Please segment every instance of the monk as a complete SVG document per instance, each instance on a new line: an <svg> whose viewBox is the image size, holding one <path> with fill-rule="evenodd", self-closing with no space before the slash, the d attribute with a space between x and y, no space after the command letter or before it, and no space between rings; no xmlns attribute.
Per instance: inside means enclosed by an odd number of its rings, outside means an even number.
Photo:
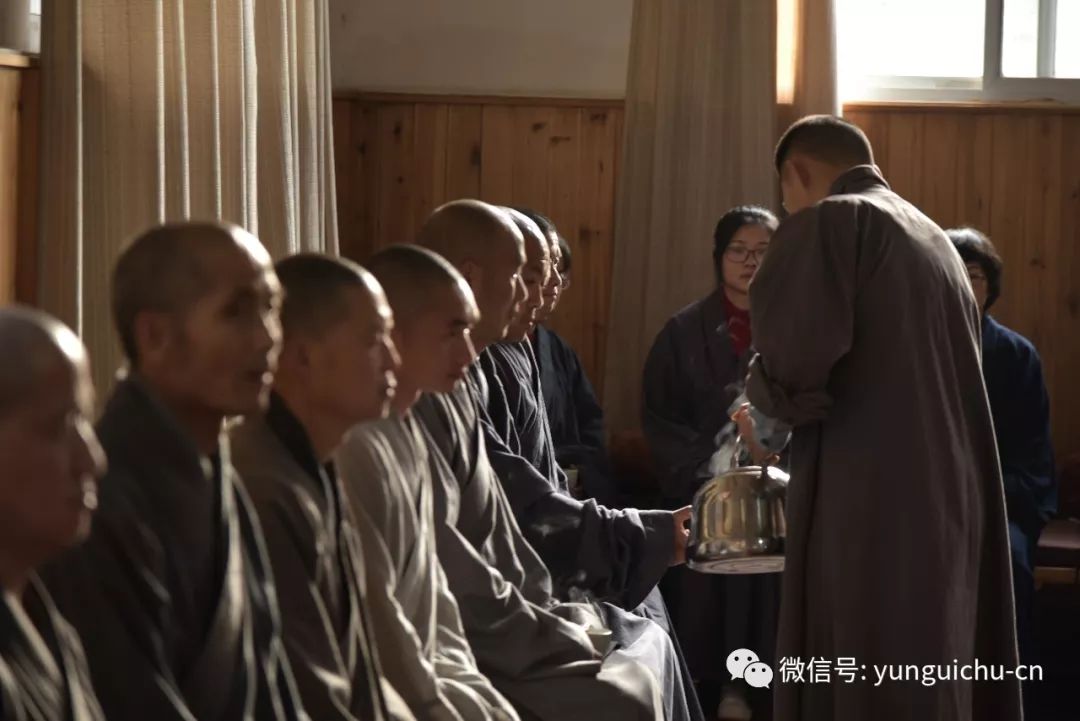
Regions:
<svg viewBox="0 0 1080 721"><path fill-rule="evenodd" d="M234 465L243 478L261 522L280 601L284 642L306 711L316 720L341 721L413 717L391 683L383 694L373 634L372 600L364 597L364 569L353 519L331 457L352 425L384 415L393 392L396 355L389 335L391 316L382 291L371 275L351 262L313 254L302 254L279 261L275 270L285 294L281 312L283 345L266 414L253 414L230 432Z"/></svg>
<svg viewBox="0 0 1080 721"><path fill-rule="evenodd" d="M3 559L0 575L3 597L0 607L0 719L15 721L105 721L90 681L84 653L77 634L60 615L36 574L37 567L86 537L97 502L96 481L105 471L105 457L91 424L95 396L83 343L64 325L40 312L16 307L0 308L0 345L6 352L0 366L0 552Z"/></svg>
<svg viewBox="0 0 1080 721"><path fill-rule="evenodd" d="M480 672L468 644L458 608L436 554L434 487L428 463L426 442L410 410L420 391L418 370L442 367L434 353L414 358L411 367L398 369L399 391L392 400L389 417L358 426L351 431L337 454L338 465L360 530L373 600L375 637L383 654L385 674L406 699L417 719L477 721L519 721L515 709ZM432 289L454 308L461 306L460 323L448 335L444 328L406 322L383 330L404 348L415 342L415 337L434 335L462 369L473 360L466 330L478 314L470 295L466 306L453 294L460 289L452 286ZM443 273L444 260L417 247L395 246L373 257L368 265L379 280L385 282L396 313L406 320L414 316L410 292L402 293L401 255L422 257L405 259L430 273ZM457 380L452 373L437 380L444 386Z"/></svg>
<svg viewBox="0 0 1080 721"><path fill-rule="evenodd" d="M781 681L776 687L775 719L1020 720L1020 688L1015 676L998 681L894 681L818 684L782 682L785 659L854 659L859 666L914 664L934 668L975 663L1015 668L1017 656L1002 478L980 363L980 314L964 264L942 229L891 190L874 165L871 145L858 127L832 116L811 116L793 124L778 143L775 160L789 216L777 230L750 289L752 333L758 354L751 364L747 395L763 413L792 424L791 483L787 500L787 564L784 572L777 656Z"/></svg>
<svg viewBox="0 0 1080 721"><path fill-rule="evenodd" d="M561 602L554 596L550 574L521 532L501 484L490 465L480 424L480 406L471 365L462 356L448 351L449 340L467 333L476 349L501 339L525 292L518 279L525 257L521 232L503 211L477 201L455 201L437 210L421 230L420 242L441 252L457 270L446 280L411 269L404 284L387 292L412 294L411 311L398 313L402 327L431 328L402 338L403 377L427 378L419 385L424 392L412 408L426 439L434 481L438 555L459 606L466 634L481 671L510 699L524 719L662 719L663 706L655 676L634 660L635 650L610 644L611 632L593 605ZM466 323L469 296L473 294L481 316L473 328ZM468 371L464 382L452 382ZM458 292L464 300L452 302Z"/></svg>
<svg viewBox="0 0 1080 721"><path fill-rule="evenodd" d="M276 594L258 520L231 464L224 418L258 412L265 406L281 340L278 319L281 291L266 250L252 234L229 224L185 222L153 228L141 235L121 254L112 275L112 314L128 363L96 428L109 460L95 522L88 541L50 567L44 578L60 609L82 636L101 706L110 721L176 721L291 720L304 718L280 637Z"/></svg>

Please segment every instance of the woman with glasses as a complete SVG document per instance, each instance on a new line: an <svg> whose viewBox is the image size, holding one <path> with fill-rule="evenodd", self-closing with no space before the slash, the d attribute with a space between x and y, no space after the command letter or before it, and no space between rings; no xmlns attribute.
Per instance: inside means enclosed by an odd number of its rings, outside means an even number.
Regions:
<svg viewBox="0 0 1080 721"><path fill-rule="evenodd" d="M709 295L675 314L656 338L645 364L643 383L643 428L656 465L665 502L671 509L687 505L703 482L711 477L710 460L718 450L718 439L732 430L731 407L741 395L751 354L749 286L779 221L765 208L745 206L731 209L719 220L714 235L713 261L717 286ZM717 704L719 718L729 720L749 719L759 693L764 704L769 696L732 680L725 666L730 651L745 647L756 652L767 664L772 660L779 595L779 575L712 577L682 568L672 568L663 582L664 592L704 708Z"/></svg>
<svg viewBox="0 0 1080 721"><path fill-rule="evenodd" d="M1003 264L990 240L982 232L969 228L946 230L966 265L977 302L983 312L982 327L983 373L993 419L1004 485L1012 565L1020 663L1033 664L1032 612L1035 588L1034 555L1042 528L1057 509L1057 490L1050 430L1049 402L1038 352L1029 340L995 320L988 311L1000 295Z"/></svg>

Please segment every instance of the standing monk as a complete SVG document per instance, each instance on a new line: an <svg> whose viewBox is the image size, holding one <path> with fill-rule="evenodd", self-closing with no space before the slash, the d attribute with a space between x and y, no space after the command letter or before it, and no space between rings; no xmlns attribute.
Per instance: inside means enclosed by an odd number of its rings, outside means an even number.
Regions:
<svg viewBox="0 0 1080 721"><path fill-rule="evenodd" d="M785 204L791 216L780 225L751 287L752 332L758 355L751 365L748 396L762 412L793 424L787 547L777 657L803 660L853 658L859 666L916 664L920 669L979 663L1014 668L1017 658L1003 492L989 407L980 367L980 315L964 265L942 229L891 190L876 169L868 140L857 127L835 117L815 116L794 123L775 151ZM831 719L1013 721L1021 718L1019 684L1014 677L991 681L884 681L877 687L868 673L868 682L812 684L778 683L775 716L779 721Z"/></svg>
<svg viewBox="0 0 1080 721"><path fill-rule="evenodd" d="M231 432L234 462L252 498L262 526L280 600L284 641L306 712L319 721L359 721L412 718L401 698L404 690L388 686L385 701L374 640L371 592L364 596L364 566L357 545L356 529L331 457L350 426L382 415L393 390L394 352L388 336L391 315L381 290L370 274L350 262L312 253L289 257L277 263L276 272L285 293L281 316L284 340L267 413L251 415Z"/></svg>
<svg viewBox="0 0 1080 721"><path fill-rule="evenodd" d="M120 256L112 277L113 317L129 367L111 395L97 429L109 461L93 529L87 542L48 569L46 580L60 609L82 636L99 699L109 721L291 721L305 717L297 700L280 635L276 594L258 520L232 466L223 424L226 417L258 412L265 406L280 343L278 316L281 291L266 251L254 236L233 225L189 222L157 227L139 236Z"/></svg>
<svg viewBox="0 0 1080 721"><path fill-rule="evenodd" d="M35 572L40 565L87 536L97 499L96 479L104 472L105 458L90 422L95 398L85 350L78 338L59 322L39 312L13 307L0 309L0 345L6 354L0 364L0 559L0 584L3 596L0 606L0 718L4 721L105 721L90 682L83 649L75 632L58 613Z"/></svg>

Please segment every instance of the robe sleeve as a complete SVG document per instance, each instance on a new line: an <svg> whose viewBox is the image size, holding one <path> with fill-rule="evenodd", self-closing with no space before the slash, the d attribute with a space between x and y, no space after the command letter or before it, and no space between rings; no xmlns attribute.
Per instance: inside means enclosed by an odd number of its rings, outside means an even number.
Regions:
<svg viewBox="0 0 1080 721"><path fill-rule="evenodd" d="M827 387L833 367L850 350L853 335L858 245L857 224L858 202L828 200L785 219L773 237L770 247L750 287L753 343L758 353L751 365L746 393L755 407L767 415L797 427L826 418L831 401Z"/></svg>
<svg viewBox="0 0 1080 721"><path fill-rule="evenodd" d="M485 406L480 405L480 424L491 463L505 491L524 534L550 569L562 593L573 587L586 590L605 600L612 599L627 608L636 607L648 594L668 568L674 555L674 519L669 511L615 510L600 506L593 501L582 502L561 493L525 459L510 450L494 428Z"/></svg>
<svg viewBox="0 0 1080 721"><path fill-rule="evenodd" d="M663 497L688 503L707 476L703 472L716 449L715 434L703 433L696 429L693 420L689 415L693 404L685 397L691 386L679 361L678 345L674 328L669 324L658 335L647 357L643 373L642 402L642 427L657 469Z"/></svg>
<svg viewBox="0 0 1080 721"><path fill-rule="evenodd" d="M581 364L579 356L563 339L555 337L552 341L557 344L557 350L563 358L561 365L569 376L568 381L573 406L572 410L576 415L581 443L596 452L602 453L606 447L603 412L596 396L595 391Z"/></svg>
<svg viewBox="0 0 1080 721"><path fill-rule="evenodd" d="M306 711L312 718L329 721L360 721L350 709L349 699L355 683L334 641L335 633L330 614L314 581L316 534L303 509L303 500L281 483L259 485L281 490L270 497L259 495L254 500L276 584L281 615L283 640L295 682ZM367 673L363 663L357 663L357 673Z"/></svg>
<svg viewBox="0 0 1080 721"><path fill-rule="evenodd" d="M157 581L161 551L158 539L137 522L134 509L125 506L107 515L102 511L95 517L92 535L86 542L43 570L41 575L61 615L79 632L98 699L111 718L124 719L146 718L158 721L197 721L185 701L168 662L163 617L167 610L167 592ZM115 475L105 482L120 481Z"/></svg>

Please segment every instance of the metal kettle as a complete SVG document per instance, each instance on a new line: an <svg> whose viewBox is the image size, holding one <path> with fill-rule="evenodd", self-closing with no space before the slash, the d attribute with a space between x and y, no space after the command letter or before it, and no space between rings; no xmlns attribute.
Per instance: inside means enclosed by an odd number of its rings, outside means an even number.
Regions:
<svg viewBox="0 0 1080 721"><path fill-rule="evenodd" d="M740 466L721 473L705 483L693 497L690 525L690 536L687 549L687 565L696 571L715 574L748 574L781 572L784 567L784 547L786 539L785 507L789 475L776 467L767 464L762 466Z"/></svg>

